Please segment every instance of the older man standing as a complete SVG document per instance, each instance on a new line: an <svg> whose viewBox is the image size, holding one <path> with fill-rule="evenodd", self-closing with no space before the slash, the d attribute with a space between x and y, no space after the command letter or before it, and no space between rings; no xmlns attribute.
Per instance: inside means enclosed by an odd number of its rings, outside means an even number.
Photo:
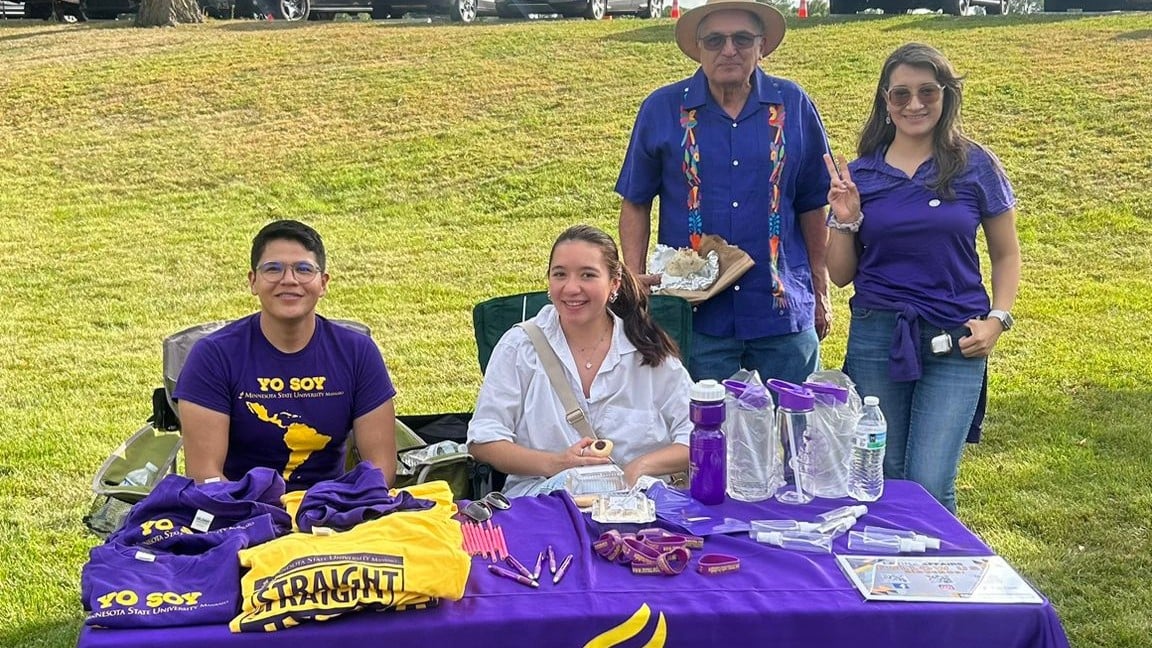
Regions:
<svg viewBox="0 0 1152 648"><path fill-rule="evenodd" d="M701 66L692 77L656 90L642 103L615 191L621 195L620 236L626 264L650 285L659 283L658 275L645 275L653 199L659 195L658 242L673 247L696 247L702 234L717 234L747 252L757 264L734 285L694 309L694 335L688 367L694 379L725 379L741 368L757 369L763 378L776 377L798 383L818 367L819 341L827 334L831 317L827 292L825 207L829 183L822 156L829 149L821 120L810 98L793 82L764 74L757 62L777 48L786 32L784 18L775 8L750 0L711 0L685 13L675 26L678 47Z"/></svg>

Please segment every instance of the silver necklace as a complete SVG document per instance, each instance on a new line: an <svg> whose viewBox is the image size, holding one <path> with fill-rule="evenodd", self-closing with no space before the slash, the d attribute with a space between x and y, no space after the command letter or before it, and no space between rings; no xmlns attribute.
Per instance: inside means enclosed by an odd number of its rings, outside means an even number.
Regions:
<svg viewBox="0 0 1152 648"><path fill-rule="evenodd" d="M582 347L580 350L580 355L585 357L584 369L589 370L593 367L593 362L587 359L588 357L585 352L588 347ZM608 331L605 331L600 337L592 348L593 355L597 351L599 347L603 342L607 335ZM611 328L608 329L610 332Z"/></svg>

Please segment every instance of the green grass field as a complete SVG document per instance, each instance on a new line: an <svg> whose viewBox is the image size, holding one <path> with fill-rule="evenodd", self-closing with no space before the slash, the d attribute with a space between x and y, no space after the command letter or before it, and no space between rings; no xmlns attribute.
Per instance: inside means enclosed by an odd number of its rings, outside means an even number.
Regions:
<svg viewBox="0 0 1152 648"><path fill-rule="evenodd" d="M71 646L80 628L79 574L94 539L80 524L90 500L89 482L100 461L150 413L149 395L160 379L160 340L190 323L240 316L255 308L244 282L249 241L263 222L285 216L311 221L327 239L333 279L321 312L372 325L398 386L401 414L468 411L479 384L470 319L470 306L491 296L541 288L550 241L566 226L583 220L614 231L619 201L612 189L638 104L649 91L694 70L671 42L671 21L618 20L421 25L358 21L303 24L231 22L162 30L93 23L77 27L19 21L0 24L0 349L0 646ZM884 56L903 41L923 41L939 46L968 77L965 115L968 132L998 152L1017 188L1025 272L1013 329L992 358L991 408L985 442L969 450L962 464L960 502L962 520L1037 584L1056 604L1074 647L1152 647L1152 534L1152 456L1148 421L1152 403L1152 207L1152 154L1147 79L1152 78L1152 16L1132 15L958 19L939 15L797 22L765 68L802 84L820 106L836 151L851 152ZM826 365L839 366L845 345L847 291L835 294L837 323L825 347Z"/></svg>

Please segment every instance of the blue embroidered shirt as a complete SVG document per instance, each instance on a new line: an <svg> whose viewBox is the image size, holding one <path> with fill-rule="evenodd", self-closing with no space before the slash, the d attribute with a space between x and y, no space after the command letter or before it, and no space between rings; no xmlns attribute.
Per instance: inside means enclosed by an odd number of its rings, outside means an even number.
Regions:
<svg viewBox="0 0 1152 648"><path fill-rule="evenodd" d="M822 158L828 147L824 128L813 102L796 83L767 75L757 67L751 78L751 95L737 119L732 119L711 96L702 69L691 78L657 89L642 103L615 191L634 204L649 204L659 195L658 243L673 247L689 246L687 197L689 185L682 168L684 130L679 119L682 102L687 110L696 109L696 138L699 145L700 208L704 234L716 234L748 253L757 264L732 287L695 308L694 330L714 336L750 339L798 332L814 326L814 300L808 256L798 215L825 205L830 182ZM781 242L778 266L785 290L786 308L776 306L772 292L771 263L768 234L772 192L771 147L775 129L769 125L769 104L783 104L785 161L780 183Z"/></svg>

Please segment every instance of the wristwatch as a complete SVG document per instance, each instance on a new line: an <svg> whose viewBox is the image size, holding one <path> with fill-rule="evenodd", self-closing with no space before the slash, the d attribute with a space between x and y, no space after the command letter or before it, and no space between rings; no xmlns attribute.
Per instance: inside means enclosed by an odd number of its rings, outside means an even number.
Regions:
<svg viewBox="0 0 1152 648"><path fill-rule="evenodd" d="M1008 331L1014 326L1014 320L1010 312L993 308L987 315L988 318L994 318L999 320L1002 326L1003 330Z"/></svg>

